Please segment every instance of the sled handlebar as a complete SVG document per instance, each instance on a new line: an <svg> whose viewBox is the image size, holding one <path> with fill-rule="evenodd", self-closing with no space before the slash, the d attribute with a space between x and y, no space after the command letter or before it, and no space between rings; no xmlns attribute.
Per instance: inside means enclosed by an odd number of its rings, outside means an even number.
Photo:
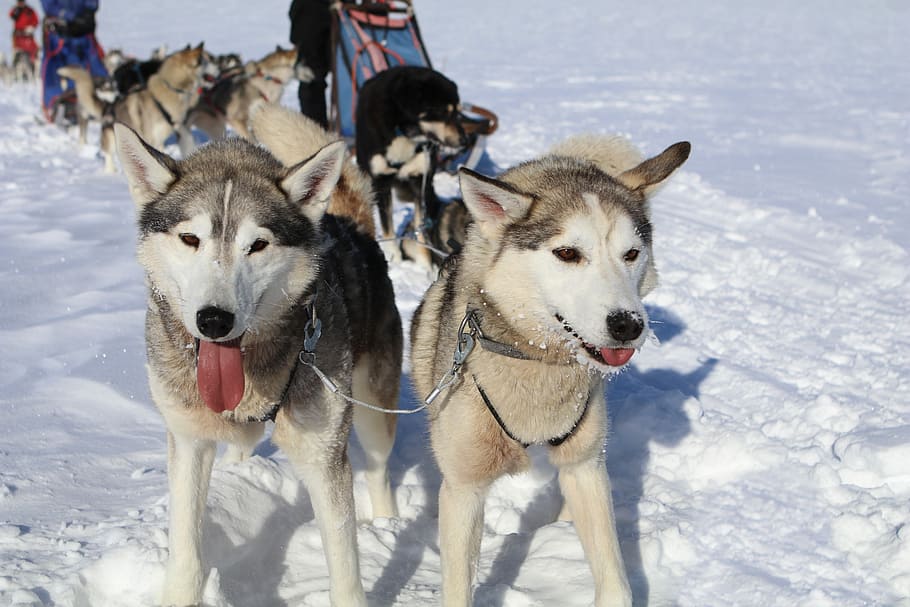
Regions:
<svg viewBox="0 0 910 607"><path fill-rule="evenodd" d="M498 129L498 118L495 113L485 108L464 102L459 106L462 113L462 125L467 133L475 132L482 135L491 135ZM475 118L469 115L475 115L481 118Z"/></svg>
<svg viewBox="0 0 910 607"><path fill-rule="evenodd" d="M333 4L331 8L336 11L342 9L359 11L375 15L386 16L392 13L410 13L413 9L411 0L392 0L388 2L367 2L363 4L347 3L338 2Z"/></svg>

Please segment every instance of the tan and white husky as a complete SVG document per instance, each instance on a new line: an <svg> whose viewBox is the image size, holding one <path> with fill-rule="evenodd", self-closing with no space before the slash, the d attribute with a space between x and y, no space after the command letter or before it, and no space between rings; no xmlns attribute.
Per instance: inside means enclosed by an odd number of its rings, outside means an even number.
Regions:
<svg viewBox="0 0 910 607"><path fill-rule="evenodd" d="M530 465L526 446L543 443L559 473L559 483L593 573L596 606L630 606L632 600L615 527L610 484L604 459L607 424L604 377L627 363L648 335L648 318L641 298L656 286L648 195L689 157L690 144L683 142L646 161L622 139L588 136L569 140L547 156L520 165L493 179L462 168L460 178L463 199L473 219L462 252L450 258L415 313L411 330L413 380L420 396L442 387L430 407L431 442L443 478L438 501L444 606L469 606L482 529L485 494L494 479L524 470ZM456 380L445 388L443 377Z"/></svg>

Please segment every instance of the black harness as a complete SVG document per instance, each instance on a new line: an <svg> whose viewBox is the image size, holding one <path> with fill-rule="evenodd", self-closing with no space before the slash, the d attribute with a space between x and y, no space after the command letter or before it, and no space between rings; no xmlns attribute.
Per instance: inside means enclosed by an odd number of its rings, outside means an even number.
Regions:
<svg viewBox="0 0 910 607"><path fill-rule="evenodd" d="M466 315L466 320L476 341L481 344L482 348L486 351L511 358L522 360L532 360L532 358L522 351L510 345L495 341L486 337L480 327L477 315L477 310L469 310ZM525 448L529 447L532 443L525 442L516 437L507 427L486 393L477 380L476 375L472 375L474 383L486 407L505 435ZM547 443L551 446L559 446L574 433L585 417L588 409L588 400L571 428L565 433L559 436L548 439Z"/></svg>
<svg viewBox="0 0 910 607"><path fill-rule="evenodd" d="M481 397L488 410L491 414L502 430L508 437L522 445L522 447L527 448L532 444L520 440L510 432L493 406L486 393L479 384L475 376L473 376L474 382ZM567 432L560 436L548 439L547 443L552 446L559 446L574 433L586 415L588 408L587 401L580 415L573 425Z"/></svg>
<svg viewBox="0 0 910 607"><path fill-rule="evenodd" d="M149 91L152 99L155 105L167 122L171 125L173 133L179 143L181 136L179 126L182 126L177 123L156 96ZM161 79L167 88L181 95L189 95L193 92L175 87L165 80Z"/></svg>
<svg viewBox="0 0 910 607"><path fill-rule="evenodd" d="M303 348L295 358L295 362L281 396L268 412L259 418L248 418L247 422L257 422L274 421L279 410L285 401L288 393L300 366L304 355L315 357L316 344L321 336L322 324L316 313L316 299L318 295L318 286L306 306L307 319L304 331L304 339Z"/></svg>
<svg viewBox="0 0 910 607"><path fill-rule="evenodd" d="M170 114L157 98L153 95L150 95L156 107L165 119L170 125L172 127L172 131L179 143L180 137L180 132L178 126L174 121Z"/></svg>

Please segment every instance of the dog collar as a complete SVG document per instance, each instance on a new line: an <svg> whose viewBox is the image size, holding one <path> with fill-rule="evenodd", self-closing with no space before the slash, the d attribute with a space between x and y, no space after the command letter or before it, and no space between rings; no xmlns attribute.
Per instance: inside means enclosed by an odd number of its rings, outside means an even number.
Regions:
<svg viewBox="0 0 910 607"><path fill-rule="evenodd" d="M261 78L266 81L270 81L275 82L280 85L284 84L283 80L274 76L264 73L261 69L256 72L255 76Z"/></svg>
<svg viewBox="0 0 910 607"><path fill-rule="evenodd" d="M481 329L478 316L479 312L476 308L469 308L466 313L465 320L472 336L482 347L486 351L516 359L523 360L531 360L531 357L519 349L511 345L495 341L486 337Z"/></svg>
<svg viewBox="0 0 910 607"><path fill-rule="evenodd" d="M172 91L182 95L186 95L188 96L192 94L196 90L188 90L177 87L173 85L162 77L161 81L164 85Z"/></svg>

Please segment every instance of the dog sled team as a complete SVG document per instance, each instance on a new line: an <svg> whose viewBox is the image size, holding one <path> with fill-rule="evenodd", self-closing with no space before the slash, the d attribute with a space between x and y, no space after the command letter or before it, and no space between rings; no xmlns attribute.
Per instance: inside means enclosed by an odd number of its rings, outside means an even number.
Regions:
<svg viewBox="0 0 910 607"><path fill-rule="evenodd" d="M168 429L169 553L161 605L200 605L207 571L202 555L202 522L217 443L228 443L227 459L247 458L272 422L272 436L308 489L325 551L331 604L340 607L367 605L359 569L351 466L346 449L352 429L363 448L371 517L395 517L398 509L388 470L398 415L426 409L433 455L443 478L438 497L442 604L469 606L482 535L485 496L494 480L529 468L528 446L543 445L556 469L565 506L559 517L573 521L590 565L597 607L632 605L632 594L622 559L604 456L607 433L605 378L626 366L650 334L643 299L657 284L650 197L689 156L690 145L681 141L646 159L624 138L590 134L572 137L543 154L493 176L465 166L456 169L462 197L455 203L443 202L432 189L433 175L496 128L492 112L472 119L453 82L427 65L384 65L362 83L350 80L348 101L333 97L331 120L315 121L278 103L284 88L295 77L306 87L324 75L299 60L297 49L277 50L246 64L234 55L215 57L200 44L142 61L110 64L109 93L83 67L60 67L57 73L74 86L81 137L89 120L98 121L106 168L124 172L139 220L138 256L148 286L146 332L150 391ZM399 315L387 264L402 253L418 260L435 247L438 273L406 328ZM401 234L392 221L392 197L415 202L416 235L397 250L382 243ZM411 378L420 402L412 409L398 407L405 330L409 331ZM390 13L353 7L342 17L388 32ZM341 125L347 119L354 124L353 151ZM193 130L202 131L210 142L195 149ZM179 159L164 150L169 140L179 145Z"/></svg>
<svg viewBox="0 0 910 607"><path fill-rule="evenodd" d="M258 60L243 63L236 54L214 56L201 44L176 51L160 59L154 58L144 61L128 60L113 70L113 96L105 97L89 72L78 66L63 66L56 72L74 85L80 141L85 143L88 123L93 120L100 123L100 148L105 161L105 171L115 172L113 126L115 122L124 123L138 132L157 149L162 149L169 140L175 141L184 157L196 147L193 128L213 139L225 136L228 127L241 136L249 137L248 124L250 110L255 104L278 102L285 87L295 75L296 50L278 48Z"/></svg>

